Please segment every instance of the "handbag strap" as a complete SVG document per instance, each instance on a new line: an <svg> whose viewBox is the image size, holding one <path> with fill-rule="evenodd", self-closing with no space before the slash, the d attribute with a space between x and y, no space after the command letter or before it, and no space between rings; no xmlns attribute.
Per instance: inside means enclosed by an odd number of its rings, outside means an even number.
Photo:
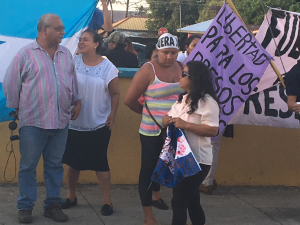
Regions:
<svg viewBox="0 0 300 225"><path fill-rule="evenodd" d="M182 62L177 61L179 65L181 68L182 71L184 69L182 64L180 63Z"/></svg>
<svg viewBox="0 0 300 225"><path fill-rule="evenodd" d="M155 119L151 113L145 100L145 106L148 113L152 119L160 129L164 129L163 128Z"/></svg>

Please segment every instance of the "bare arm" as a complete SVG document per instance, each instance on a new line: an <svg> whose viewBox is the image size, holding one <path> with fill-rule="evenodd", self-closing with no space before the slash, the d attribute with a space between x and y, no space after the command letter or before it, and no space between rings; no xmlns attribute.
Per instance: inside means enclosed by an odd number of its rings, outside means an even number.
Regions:
<svg viewBox="0 0 300 225"><path fill-rule="evenodd" d="M300 111L300 104L297 104L297 96L290 95L286 96L288 97L287 103L288 107L289 110L295 112L295 113L299 113Z"/></svg>
<svg viewBox="0 0 300 225"><path fill-rule="evenodd" d="M16 111L17 119L19 119L19 108L16 108Z"/></svg>
<svg viewBox="0 0 300 225"><path fill-rule="evenodd" d="M72 108L71 113L72 117L71 115L71 120L76 120L78 118L81 108L81 100L77 100L75 104L74 105L73 110Z"/></svg>
<svg viewBox="0 0 300 225"><path fill-rule="evenodd" d="M106 1L107 0L101 0L103 7L102 13L103 12L104 23L102 27L105 31L110 32L111 32L113 28L112 25L112 19L109 13L108 8Z"/></svg>
<svg viewBox="0 0 300 225"><path fill-rule="evenodd" d="M169 122L171 118L171 116L170 118L168 114L167 114L163 117L162 122L163 127L166 127L171 124Z"/></svg>
<svg viewBox="0 0 300 225"><path fill-rule="evenodd" d="M200 125L186 122L186 130L188 130L200 136L210 137L214 137L218 135L219 127L213 127L208 125L202 124Z"/></svg>
<svg viewBox="0 0 300 225"><path fill-rule="evenodd" d="M138 102L139 97L146 91L151 81L151 75L152 75L150 71L153 71L151 65L147 63L142 66L137 72L134 77L128 89L124 102L131 110L139 114L142 114L142 109L143 109L142 105Z"/></svg>
<svg viewBox="0 0 300 225"><path fill-rule="evenodd" d="M186 130L190 131L200 136L210 137L214 137L217 136L219 129L218 127L214 127L204 124L196 124L185 121L179 118L170 118L169 122L166 124L164 124L164 126L167 125L174 123L175 127ZM166 117L165 121L167 119Z"/></svg>
<svg viewBox="0 0 300 225"><path fill-rule="evenodd" d="M182 118L174 117L172 118L167 115L163 118L163 122L164 126L171 125L169 124L174 124L175 127L189 131L190 131L197 135L207 137L214 137L218 135L219 127L219 107L217 103L212 98L208 98L205 102L204 104L199 99L197 111L193 112L193 113L197 114L201 114L201 117L199 119L200 124L198 123L193 123L180 119ZM168 113L172 113L173 108L175 104L172 107L171 111Z"/></svg>
<svg viewBox="0 0 300 225"><path fill-rule="evenodd" d="M110 130L114 124L114 122L116 114L118 108L120 95L119 88L119 82L117 77L110 81L110 82L108 85L109 92L111 97L111 112L107 119L107 120L105 124Z"/></svg>

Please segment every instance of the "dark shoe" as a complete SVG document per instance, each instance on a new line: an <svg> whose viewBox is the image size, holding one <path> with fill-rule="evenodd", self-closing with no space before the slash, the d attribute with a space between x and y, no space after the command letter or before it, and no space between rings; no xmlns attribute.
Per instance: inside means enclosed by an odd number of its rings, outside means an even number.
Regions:
<svg viewBox="0 0 300 225"><path fill-rule="evenodd" d="M104 216L110 216L113 212L113 207L107 204L105 204L101 209L101 214Z"/></svg>
<svg viewBox="0 0 300 225"><path fill-rule="evenodd" d="M162 210L168 210L169 208L166 204L163 199L158 199L160 200L155 201L157 200L152 200L152 206Z"/></svg>
<svg viewBox="0 0 300 225"><path fill-rule="evenodd" d="M54 221L59 222L64 222L68 221L68 216L62 212L61 208L61 204L59 203L52 203L52 205L45 209L44 214L44 216L48 218L52 218Z"/></svg>
<svg viewBox="0 0 300 225"><path fill-rule="evenodd" d="M21 223L32 223L32 210L19 210L18 218L18 222Z"/></svg>
<svg viewBox="0 0 300 225"><path fill-rule="evenodd" d="M207 186L203 184L201 184L199 189L201 190L199 191L207 195L212 195L213 188L212 184L211 186Z"/></svg>
<svg viewBox="0 0 300 225"><path fill-rule="evenodd" d="M76 196L73 202L71 202L69 198L64 199L62 204L61 205L61 209L67 209L69 208L77 205L77 198Z"/></svg>

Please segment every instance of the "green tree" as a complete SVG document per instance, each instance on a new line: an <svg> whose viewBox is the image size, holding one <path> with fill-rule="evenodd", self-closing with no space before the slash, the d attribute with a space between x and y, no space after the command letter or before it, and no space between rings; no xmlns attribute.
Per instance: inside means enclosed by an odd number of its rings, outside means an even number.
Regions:
<svg viewBox="0 0 300 225"><path fill-rule="evenodd" d="M149 20L146 23L148 30L154 32L158 31L159 28L163 27L167 28L169 32L175 34L176 30L180 28L180 6L181 8L181 26L183 27L189 25L191 25L195 23L199 17L198 7L200 0L147 0L149 5L148 16Z"/></svg>
<svg viewBox="0 0 300 225"><path fill-rule="evenodd" d="M223 5L224 4L224 0L207 0L205 4L201 5L200 4L199 11L199 17L197 21L198 23L213 19L214 19L215 15L216 16Z"/></svg>
<svg viewBox="0 0 300 225"><path fill-rule="evenodd" d="M142 5L134 7L136 8L136 13L137 11L139 15L146 15L148 11L148 8L143 6L144 5Z"/></svg>
<svg viewBox="0 0 300 225"><path fill-rule="evenodd" d="M261 24L264 18L264 14L268 11L267 5L273 8L279 8L283 10L296 12L300 12L300 4L295 0L242 0L236 4L236 7L246 24L250 24L259 25Z"/></svg>
<svg viewBox="0 0 300 225"><path fill-rule="evenodd" d="M264 15L268 10L267 6L274 8L278 8L289 11L300 12L300 7L299 0L231 0L239 12L246 24L260 25L264 19ZM218 12L223 5L225 0L206 0L206 4L200 5L199 10L199 18L196 22L201 22L212 19L216 16Z"/></svg>

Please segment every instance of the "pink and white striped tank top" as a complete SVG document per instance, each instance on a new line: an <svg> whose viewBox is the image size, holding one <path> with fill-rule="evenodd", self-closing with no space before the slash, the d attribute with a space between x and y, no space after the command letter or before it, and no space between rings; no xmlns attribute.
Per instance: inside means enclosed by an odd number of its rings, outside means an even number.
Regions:
<svg viewBox="0 0 300 225"><path fill-rule="evenodd" d="M180 83L168 83L160 81L157 77L155 68L153 64L150 62L148 62L152 65L155 77L154 81L147 89L143 95L151 113L158 123L162 126L162 119L170 110L173 105L177 99L180 93L184 92L184 90L180 88ZM160 135L160 129L153 120L148 113L146 109L144 103L142 114L142 119L139 131L140 134L147 136L156 136Z"/></svg>

